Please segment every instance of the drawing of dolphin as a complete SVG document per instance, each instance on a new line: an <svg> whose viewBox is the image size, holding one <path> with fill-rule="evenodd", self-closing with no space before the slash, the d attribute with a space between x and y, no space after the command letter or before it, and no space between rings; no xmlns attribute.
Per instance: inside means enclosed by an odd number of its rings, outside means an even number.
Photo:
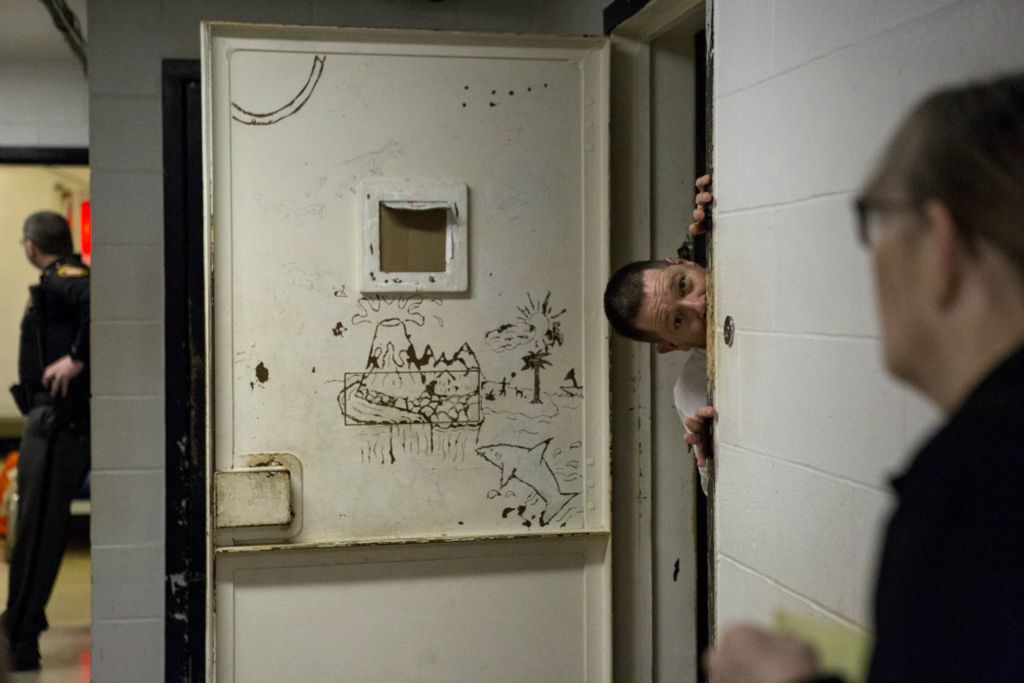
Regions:
<svg viewBox="0 0 1024 683"><path fill-rule="evenodd" d="M476 452L487 461L501 470L500 486L504 487L514 477L535 491L545 502L545 507L540 516L540 525L545 526L580 492L563 492L544 455L552 439L549 438L530 448L509 444L491 444L476 448Z"/></svg>

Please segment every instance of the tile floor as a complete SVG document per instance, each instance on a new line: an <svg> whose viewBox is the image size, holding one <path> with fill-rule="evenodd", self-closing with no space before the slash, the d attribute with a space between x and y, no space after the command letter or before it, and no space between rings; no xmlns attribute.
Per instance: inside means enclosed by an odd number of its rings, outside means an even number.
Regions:
<svg viewBox="0 0 1024 683"><path fill-rule="evenodd" d="M46 613L50 626L41 636L40 643L42 667L40 671L12 673L9 679L12 683L73 683L89 681L90 653L91 572L88 534L88 518L75 517L72 534ZM0 604L6 604L8 582L8 563L0 561Z"/></svg>

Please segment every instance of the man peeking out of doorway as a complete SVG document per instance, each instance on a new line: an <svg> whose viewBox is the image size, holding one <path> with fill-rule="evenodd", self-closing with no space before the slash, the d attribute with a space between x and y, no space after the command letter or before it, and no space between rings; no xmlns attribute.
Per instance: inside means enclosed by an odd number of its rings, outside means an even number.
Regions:
<svg viewBox="0 0 1024 683"><path fill-rule="evenodd" d="M703 490L707 494L708 474L704 424L716 416L714 408L706 404L706 286L707 274L705 268L692 261L675 258L662 259L632 262L621 267L610 278L605 288L604 303L606 315L616 332L630 339L652 344L658 353L677 351L689 352L674 387L674 404L686 430L685 441L692 446ZM696 235L706 231L705 208L712 200L710 189L711 175L704 175L696 181L697 192L690 233Z"/></svg>

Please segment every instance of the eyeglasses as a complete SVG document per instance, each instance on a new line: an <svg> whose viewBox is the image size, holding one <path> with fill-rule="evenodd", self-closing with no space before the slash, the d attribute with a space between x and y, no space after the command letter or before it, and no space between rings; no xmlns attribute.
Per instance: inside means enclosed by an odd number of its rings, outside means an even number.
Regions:
<svg viewBox="0 0 1024 683"><path fill-rule="evenodd" d="M876 243L881 232L882 225L880 220L881 214L917 210L917 204L905 201L879 199L860 197L854 201L853 208L857 218L858 238L864 246L871 247Z"/></svg>

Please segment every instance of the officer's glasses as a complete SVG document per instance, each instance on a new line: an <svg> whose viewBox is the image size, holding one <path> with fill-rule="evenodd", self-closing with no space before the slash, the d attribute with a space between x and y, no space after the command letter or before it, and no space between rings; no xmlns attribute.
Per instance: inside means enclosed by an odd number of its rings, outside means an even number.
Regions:
<svg viewBox="0 0 1024 683"><path fill-rule="evenodd" d="M918 208L916 204L905 201L879 199L860 197L855 200L853 206L857 219L858 238L864 246L870 248L876 244L883 231L882 215L887 214L914 211Z"/></svg>

